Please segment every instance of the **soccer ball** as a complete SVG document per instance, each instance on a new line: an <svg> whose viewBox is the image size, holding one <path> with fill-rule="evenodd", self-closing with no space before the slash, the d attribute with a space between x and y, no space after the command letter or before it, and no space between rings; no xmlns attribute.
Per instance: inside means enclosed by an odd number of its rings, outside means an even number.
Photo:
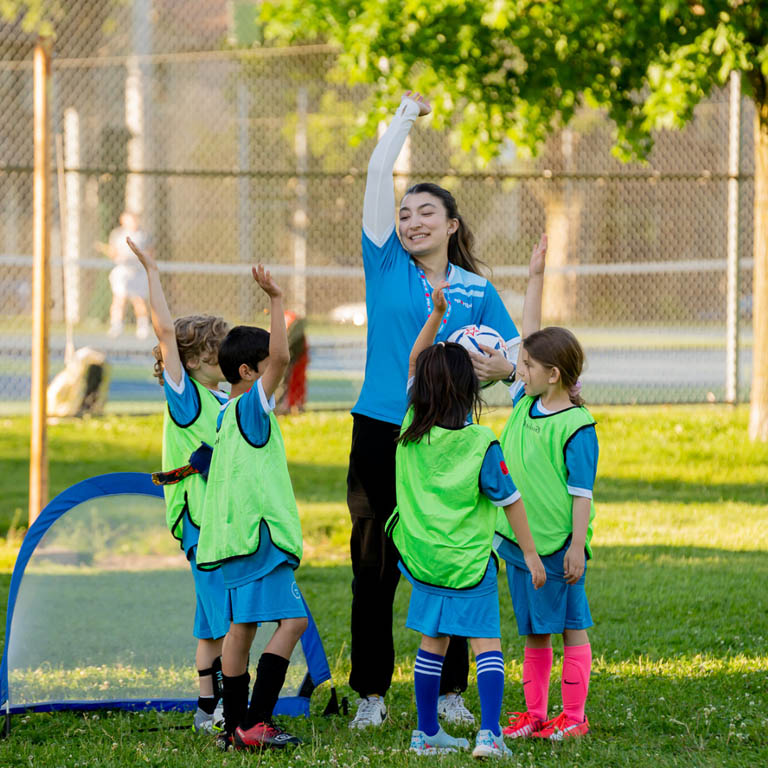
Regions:
<svg viewBox="0 0 768 768"><path fill-rule="evenodd" d="M468 325L452 333L446 341L458 343L470 352L485 355L486 353L480 348L480 344L502 352L507 360L511 361L504 339L496 330L488 326ZM495 381L480 381L481 387L490 386Z"/></svg>

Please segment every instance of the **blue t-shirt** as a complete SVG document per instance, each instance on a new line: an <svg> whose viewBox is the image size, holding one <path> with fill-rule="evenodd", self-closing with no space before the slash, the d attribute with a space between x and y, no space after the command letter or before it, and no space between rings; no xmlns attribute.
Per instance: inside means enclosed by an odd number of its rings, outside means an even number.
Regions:
<svg viewBox="0 0 768 768"><path fill-rule="evenodd" d="M163 371L164 391L170 414L176 424L181 425L189 425L197 418L200 408L200 397L197 389L191 380L186 370L182 368L182 377L178 385L173 382L165 371ZM200 530L191 520L187 512L183 521L182 532L182 548L190 560L194 555L193 548L198 544ZM219 390L209 390L223 405L227 402L228 394Z"/></svg>
<svg viewBox="0 0 768 768"><path fill-rule="evenodd" d="M175 423L182 425L190 425L198 415L200 407L200 402L198 390L192 382L186 370L182 368L182 378L178 385L171 380L166 371L163 371L164 392L170 413ZM220 390L208 390L223 404L228 401L228 394Z"/></svg>
<svg viewBox="0 0 768 768"><path fill-rule="evenodd" d="M233 588L262 578L284 562L290 563L295 569L298 565L296 558L278 548L272 543L267 523L262 520L260 526L259 545L255 553L224 562L221 567L224 583L227 588ZM267 400L260 378L249 391L241 396L236 404L238 421L241 431L249 442L254 445L263 446L270 437L270 422L269 415L276 405L274 395ZM224 413L230 402L223 405L218 418L217 429L221 427Z"/></svg>
<svg viewBox="0 0 768 768"><path fill-rule="evenodd" d="M407 410L406 387L410 350L431 311L432 286L422 279L422 272L401 244L394 229L382 247L377 246L363 233L362 248L366 285L366 302L368 321L366 367L362 390L352 412L400 426ZM495 288L486 278L450 264L447 276L449 288L445 291L450 309L435 340L444 341L455 331L470 324L491 326L502 336L510 348L520 342L519 334Z"/></svg>
<svg viewBox="0 0 768 768"><path fill-rule="evenodd" d="M567 490L573 496L592 498L598 462L599 449L596 431L594 425L588 425L578 430L567 443L565 451L565 461L567 473ZM516 406L525 394L523 382L518 380L513 383L509 390L514 406ZM541 399L537 398L534 402L531 410L532 416L545 417L554 413L545 409L541 404Z"/></svg>

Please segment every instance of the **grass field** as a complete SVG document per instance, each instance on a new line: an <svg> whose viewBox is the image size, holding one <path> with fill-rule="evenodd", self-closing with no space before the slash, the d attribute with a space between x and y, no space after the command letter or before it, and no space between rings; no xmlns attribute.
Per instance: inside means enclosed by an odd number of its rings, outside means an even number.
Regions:
<svg viewBox="0 0 768 768"><path fill-rule="evenodd" d="M557 745L514 743L510 766L768 766L768 503L768 446L753 446L746 439L746 408L696 407L595 408L601 444L594 559L590 566L588 589L595 625L591 636L595 661L588 708L593 734L580 742ZM388 699L390 722L376 733L351 734L342 718L321 718L326 692L319 689L314 706L317 717L289 723L308 743L292 754L245 755L220 753L206 740L172 727L185 723L183 714L44 714L15 719L10 741L0 741L0 766L177 766L240 765L410 766L421 762L404 751L415 720L411 670L418 637L404 627L409 588L403 583L396 602L396 673ZM306 558L297 575L320 627L334 676L343 694L353 696L345 684L349 669L348 627L351 573L346 550L349 526L345 503L345 478L351 420L346 414L315 413L281 420L306 540ZM145 471L159 467L160 416L108 418L57 424L50 432L52 494L90 475L119 470ZM7 488L0 502L0 535L8 538L0 548L0 614L4 609L13 558L26 503L28 422L20 418L1 419L0 457ZM505 710L521 709L521 650L502 573L500 585L507 677ZM560 649L556 646L550 705L559 706ZM466 755L440 758L445 767L472 763ZM480 708L472 679L466 698L475 713ZM499 429L507 414L496 410L486 422Z"/></svg>

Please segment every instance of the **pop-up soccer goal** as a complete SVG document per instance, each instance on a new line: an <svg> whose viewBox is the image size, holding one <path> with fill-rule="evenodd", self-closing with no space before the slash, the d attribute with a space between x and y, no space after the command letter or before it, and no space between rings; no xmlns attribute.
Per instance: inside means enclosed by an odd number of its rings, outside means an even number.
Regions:
<svg viewBox="0 0 768 768"><path fill-rule="evenodd" d="M10 715L24 711L87 710L103 708L177 710L194 709L197 697L197 676L194 664L196 641L192 635L195 604L193 580L189 565L165 526L165 507L162 489L152 484L148 473L112 473L85 480L62 492L45 507L24 538L12 575L7 610L5 644L0 671L0 709L6 713L6 731L10 728ZM311 695L316 687L331 678L327 657L309 608L309 626L294 651L275 714L308 715ZM258 630L251 657L257 659L275 628L268 623Z"/></svg>

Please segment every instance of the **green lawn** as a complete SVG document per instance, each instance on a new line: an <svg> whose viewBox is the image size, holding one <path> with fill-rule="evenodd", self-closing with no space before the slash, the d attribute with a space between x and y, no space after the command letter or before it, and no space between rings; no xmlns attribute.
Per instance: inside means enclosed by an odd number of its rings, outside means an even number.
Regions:
<svg viewBox="0 0 768 768"><path fill-rule="evenodd" d="M595 408L601 445L593 559L587 584L595 625L591 635L595 661L588 708L593 734L579 742L556 745L513 742L513 766L768 766L768 562L768 446L754 446L746 440L747 408L697 407ZM396 676L388 700L391 721L377 733L351 734L342 718L323 719L319 714L327 694L321 688L314 704L318 716L289 724L308 742L292 755L219 754L208 741L172 727L185 723L184 715L58 714L15 718L11 740L0 743L0 765L85 766L325 765L334 768L362 765L409 766L423 762L404 751L415 720L411 672L418 636L404 628L409 589L403 584L396 602ZM334 676L343 694L353 696L345 685L349 669L348 625L351 575L346 549L348 521L344 499L351 419L343 413L316 413L281 419L306 540L306 558L297 576L318 621ZM159 466L160 416L111 418L57 424L50 431L52 493L94 474L119 470L145 471ZM20 418L1 419L0 462L8 482L0 504L0 534L10 540L0 548L0 622L3 615L17 533L6 534L11 521L23 522L26 513L28 421ZM521 709L521 649L502 572L500 590L508 683L504 709ZM556 647L550 705L559 706L560 649ZM441 766L468 765L468 756L445 756ZM499 429L508 412L491 413L487 423ZM473 682L466 697L474 712L480 710ZM51 622L60 633L66 618L52 611Z"/></svg>

